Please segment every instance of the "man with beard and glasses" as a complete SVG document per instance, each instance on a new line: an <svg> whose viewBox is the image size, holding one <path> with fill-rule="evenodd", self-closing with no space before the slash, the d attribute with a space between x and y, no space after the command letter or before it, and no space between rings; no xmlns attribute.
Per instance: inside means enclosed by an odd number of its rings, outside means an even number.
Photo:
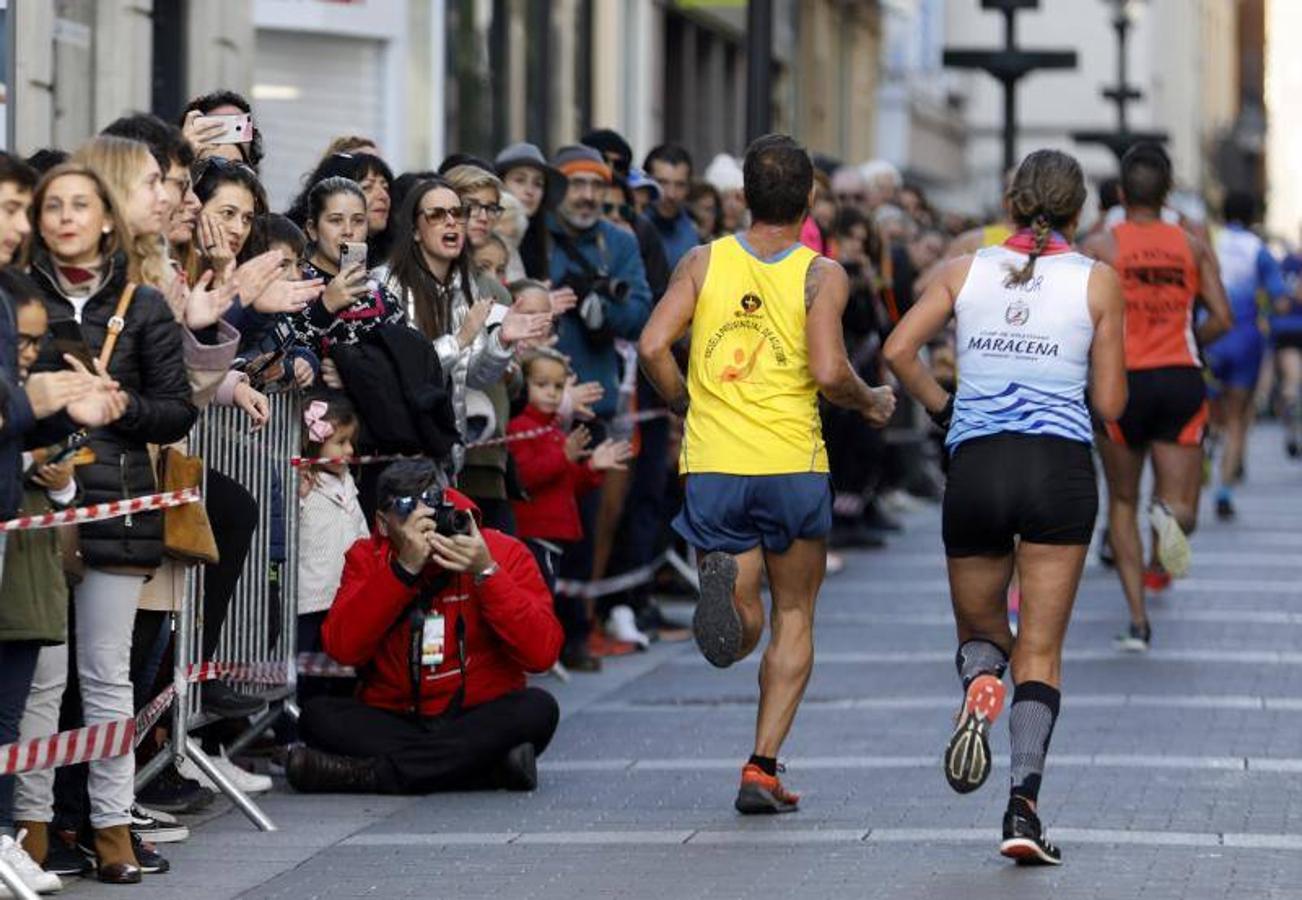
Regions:
<svg viewBox="0 0 1302 900"><path fill-rule="evenodd" d="M636 236L603 218L603 203L614 175L605 158L595 148L573 144L559 149L551 164L569 179L566 193L556 212L548 214L547 222L552 239L550 274L553 288L571 288L579 299L577 306L559 318L557 349L568 357L579 382L599 381L605 392L593 406L596 419L588 424L595 447L609 434L619 409L620 386L627 362L621 354L617 341L636 341L651 311L651 294ZM601 496L593 492L581 504L585 539L566 555L560 577L585 583L593 574L592 537ZM592 661L585 644L580 644L575 636L589 629L571 627L561 661L568 667L592 669Z"/></svg>

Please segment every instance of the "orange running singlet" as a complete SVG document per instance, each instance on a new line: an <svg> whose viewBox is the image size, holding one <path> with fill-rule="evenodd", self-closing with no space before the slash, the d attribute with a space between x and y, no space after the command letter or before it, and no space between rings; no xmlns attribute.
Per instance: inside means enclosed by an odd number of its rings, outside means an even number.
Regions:
<svg viewBox="0 0 1302 900"><path fill-rule="evenodd" d="M1120 276L1125 302L1125 356L1127 370L1141 370L1171 367L1199 367L1200 363L1193 328L1193 308L1199 289L1198 267L1184 230L1178 226L1156 221L1140 223L1124 221L1113 228L1117 251L1114 265Z"/></svg>

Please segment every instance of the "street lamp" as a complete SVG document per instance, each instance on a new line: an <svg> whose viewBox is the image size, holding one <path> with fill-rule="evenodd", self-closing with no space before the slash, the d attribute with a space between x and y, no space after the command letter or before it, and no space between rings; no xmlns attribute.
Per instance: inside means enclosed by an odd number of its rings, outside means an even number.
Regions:
<svg viewBox="0 0 1302 900"><path fill-rule="evenodd" d="M1082 143L1097 143L1108 147L1120 161L1130 147L1142 142L1164 143L1168 136L1164 131L1131 131L1129 126L1128 109L1130 102L1143 99L1144 92L1130 84L1128 78L1128 38L1131 29L1137 22L1141 6L1140 0L1103 0L1113 7L1112 25L1115 33L1117 48L1117 83L1113 86L1104 88L1101 92L1102 96L1115 104L1117 111L1117 127L1114 131L1088 130L1073 132L1073 139Z"/></svg>
<svg viewBox="0 0 1302 900"><path fill-rule="evenodd" d="M943 64L947 67L978 69L985 71L1001 82L1004 90L1003 172L1011 170L1016 162L1016 139L1017 125L1016 90L1018 82L1025 76L1038 69L1075 69L1078 55L1071 50L1027 50L1018 47L1016 39L1016 13L1022 10L1039 8L1039 0L982 0L982 8L1001 12L1005 16L1004 46L1001 50L944 49Z"/></svg>

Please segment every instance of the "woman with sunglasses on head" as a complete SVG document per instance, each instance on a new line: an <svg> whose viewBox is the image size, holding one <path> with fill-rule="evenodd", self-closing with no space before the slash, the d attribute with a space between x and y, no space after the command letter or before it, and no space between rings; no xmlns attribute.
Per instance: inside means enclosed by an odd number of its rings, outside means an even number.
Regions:
<svg viewBox="0 0 1302 900"><path fill-rule="evenodd" d="M403 323L404 310L379 278L369 278L365 261L352 262L341 268L341 258L345 244L365 244L368 234L368 218L365 195L358 182L342 177L329 177L315 184L308 193L305 231L309 240L307 259L300 264L304 280L320 280L326 285L321 297L292 319L297 340L324 361L335 343L354 344L369 330L388 324Z"/></svg>
<svg viewBox="0 0 1302 900"><path fill-rule="evenodd" d="M121 200L94 168L76 163L55 167L35 189L33 208L32 276L42 291L52 330L78 334L90 354L107 357L106 370L129 396L126 414L110 428L91 430L89 445L96 459L77 469L77 481L86 504L114 501L155 493L157 485L147 444L168 444L186 436L198 416L184 368L181 328L161 293L142 283L124 300L143 265L127 253L134 246L127 218L152 225L156 237L163 225L148 218L159 169L143 146L136 143L153 168L132 182L133 191ZM128 717L134 712L129 670L133 626L141 587L162 561L162 512L150 512L78 526L80 555L86 571L74 590L76 659L87 726ZM158 872L167 864L145 848L133 848L129 827L134 796L134 759L128 756L91 762L89 775L90 817L100 880L118 883L139 882L143 864ZM20 787L21 818L47 824L51 819L52 772L28 773ZM61 365L53 345L45 347L34 368L47 371ZM113 344L105 353L113 317L124 323ZM78 155L104 163L110 156L89 152Z"/></svg>
<svg viewBox="0 0 1302 900"><path fill-rule="evenodd" d="M513 341L541 338L550 328L550 314L520 314L503 308L495 315L493 298L480 295L472 270L466 237L469 208L447 180L436 177L418 183L408 194L397 224L399 228L385 277L389 289L401 299L410 323L434 344L444 375L451 383L453 405L460 434L466 433L466 388L482 390L500 382L513 356ZM459 449L454 452L454 470L461 470L464 454Z"/></svg>

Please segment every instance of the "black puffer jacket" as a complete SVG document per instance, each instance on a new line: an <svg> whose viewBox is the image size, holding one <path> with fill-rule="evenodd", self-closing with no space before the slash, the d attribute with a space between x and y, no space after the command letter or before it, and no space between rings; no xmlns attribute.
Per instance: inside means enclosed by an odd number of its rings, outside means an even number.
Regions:
<svg viewBox="0 0 1302 900"><path fill-rule="evenodd" d="M171 443L187 436L197 417L182 357L182 332L161 292L141 285L137 290L108 367L110 373L130 396L127 411L116 424L92 432L89 444L96 461L77 468L77 479L84 503L99 503L156 493L156 476L146 445ZM79 526L82 557L88 566L104 568L125 567L148 569L158 566L162 558L162 513L152 512ZM97 357L126 281L126 256L120 253L113 258L104 284L82 307L81 333ZM36 255L31 274L41 288L51 323L75 319L75 306L61 291L48 255ZM33 370L56 370L64 366L53 347L47 345Z"/></svg>

